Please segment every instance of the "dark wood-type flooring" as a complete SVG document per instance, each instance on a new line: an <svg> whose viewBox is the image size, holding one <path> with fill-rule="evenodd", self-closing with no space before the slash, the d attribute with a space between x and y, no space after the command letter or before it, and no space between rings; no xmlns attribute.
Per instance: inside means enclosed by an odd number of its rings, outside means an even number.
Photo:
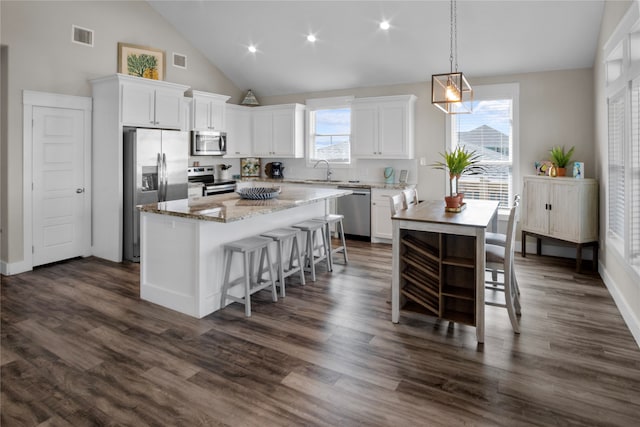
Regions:
<svg viewBox="0 0 640 427"><path fill-rule="evenodd" d="M388 299L391 267L390 246L349 241L349 265L336 265L333 274L319 268L318 281L303 287L292 277L286 297L273 304L267 291L254 295L253 316L245 319L242 306L237 303L200 320L139 300L139 265L114 263L95 258L78 259L46 266L24 274L2 278L1 309L1 426L91 426L95 425L168 426L224 425L237 426L326 426L595 425L635 426L640 424L640 351L601 280L593 274L576 275L572 261L533 256L515 260L522 294L521 335L514 335L505 309L487 306L486 344L477 345L474 328L406 312L398 325L391 324Z"/></svg>

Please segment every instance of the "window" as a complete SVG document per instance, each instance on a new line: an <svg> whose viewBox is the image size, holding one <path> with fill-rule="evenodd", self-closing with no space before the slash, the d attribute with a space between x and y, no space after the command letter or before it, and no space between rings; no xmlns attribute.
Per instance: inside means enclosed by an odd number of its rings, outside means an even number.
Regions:
<svg viewBox="0 0 640 427"><path fill-rule="evenodd" d="M338 97L336 98L328 98L307 100L307 127L308 131L307 146L307 160L310 165L320 160L325 160L335 165L347 165L351 163L350 131L351 127L351 111L350 104L353 97Z"/></svg>
<svg viewBox="0 0 640 427"><path fill-rule="evenodd" d="M640 78L636 78L632 83L631 98L631 143L629 159L630 179L629 179L631 199L629 205L630 226L629 257L630 262L635 268L640 268Z"/></svg>
<svg viewBox="0 0 640 427"><path fill-rule="evenodd" d="M475 95L472 114L460 114L448 116L449 123L448 130L449 146L453 149L457 146L464 146L468 149L476 151L481 157L481 164L485 169L485 173L478 175L465 175L459 180L458 191L464 193L467 199L498 200L502 210L510 207L516 190L514 186L517 176L513 168L517 163L518 96L519 88L517 84L478 86L474 88Z"/></svg>

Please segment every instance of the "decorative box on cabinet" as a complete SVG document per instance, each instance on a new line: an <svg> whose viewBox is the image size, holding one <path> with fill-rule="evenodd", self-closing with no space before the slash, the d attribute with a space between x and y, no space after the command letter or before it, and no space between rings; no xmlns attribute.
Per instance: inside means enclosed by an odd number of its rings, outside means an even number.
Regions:
<svg viewBox="0 0 640 427"><path fill-rule="evenodd" d="M211 130L222 131L226 130L225 116L226 102L231 97L201 91L189 90L186 94L193 98L191 106L191 129L194 130L206 131Z"/></svg>
<svg viewBox="0 0 640 427"><path fill-rule="evenodd" d="M403 190L395 189L382 189L372 188L371 193L371 241L375 243L383 242L386 243L391 241L392 237L392 224L390 210L390 201L389 197L401 193Z"/></svg>
<svg viewBox="0 0 640 427"><path fill-rule="evenodd" d="M252 149L252 109L255 107L250 107L228 104L226 107L226 115L227 151L226 158L236 158L249 157L253 156Z"/></svg>
<svg viewBox="0 0 640 427"><path fill-rule="evenodd" d="M170 129L181 129L183 117L183 98L185 90L188 86L136 77L118 74L114 78L118 79L121 96L120 119L123 125L140 127Z"/></svg>
<svg viewBox="0 0 640 427"><path fill-rule="evenodd" d="M541 238L549 238L573 243L577 245L576 265L576 271L581 272L583 246L593 246L593 269L597 270L598 244L598 182L594 179L581 179L557 177L535 176L525 176L523 188L522 229L522 257L526 256L526 236L530 235L537 238L537 254L541 255Z"/></svg>
<svg viewBox="0 0 640 427"><path fill-rule="evenodd" d="M129 126L180 130L184 128L184 94L189 86L117 74L91 80L93 104L92 149L92 183L94 194L99 196L92 198L92 249L95 256L118 262L122 261L122 230L123 213L122 209L123 193L123 126Z"/></svg>
<svg viewBox="0 0 640 427"><path fill-rule="evenodd" d="M369 159L412 159L414 155L414 114L416 97L412 95L392 96L368 98L357 98L351 103L352 113L352 127L351 131L352 143L352 153L354 157Z"/></svg>
<svg viewBox="0 0 640 427"><path fill-rule="evenodd" d="M274 158L300 158L304 156L304 116L305 106L300 104L285 104L272 106L254 107L252 111L252 137L253 155L257 157Z"/></svg>

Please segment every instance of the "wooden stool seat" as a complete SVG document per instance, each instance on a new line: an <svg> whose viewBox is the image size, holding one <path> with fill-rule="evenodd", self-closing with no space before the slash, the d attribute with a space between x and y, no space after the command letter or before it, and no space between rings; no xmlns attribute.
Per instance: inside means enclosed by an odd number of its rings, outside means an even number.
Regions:
<svg viewBox="0 0 640 427"><path fill-rule="evenodd" d="M294 228L279 228L262 234L261 236L269 238L276 242L277 246L277 251L278 281L280 288L280 296L285 298L285 278L299 272L302 285L305 285L304 266L300 249L298 235L301 230ZM288 267L285 268L284 246L290 243L291 247L288 262ZM293 265L295 260L297 260L297 265Z"/></svg>
<svg viewBox="0 0 640 427"><path fill-rule="evenodd" d="M224 250L224 262L225 268L222 293L221 298L221 308L225 307L226 303L228 299L245 305L245 316L251 317L251 301L250 296L254 293L266 288L272 287L272 301L277 302L277 294L273 269L273 265L269 250L269 246L273 240L269 238L257 236L254 236L227 243L223 246ZM233 256L236 252L243 256L243 276L231 282L229 281ZM244 283L244 298L228 295L229 288L240 283ZM254 270L255 256L259 253L260 257L257 272L254 279ZM265 268L264 264L265 258L267 262L266 269L269 275L269 280L263 280Z"/></svg>
<svg viewBox="0 0 640 427"><path fill-rule="evenodd" d="M316 281L315 265L325 259L328 271L331 271L330 254L328 247L326 234L324 231L326 225L326 221L320 221L308 220L293 225L293 227L301 230L306 233L305 265L309 267L312 277L312 281ZM318 236L318 231L323 243L319 248L319 255L315 255L316 248L315 245L316 236Z"/></svg>

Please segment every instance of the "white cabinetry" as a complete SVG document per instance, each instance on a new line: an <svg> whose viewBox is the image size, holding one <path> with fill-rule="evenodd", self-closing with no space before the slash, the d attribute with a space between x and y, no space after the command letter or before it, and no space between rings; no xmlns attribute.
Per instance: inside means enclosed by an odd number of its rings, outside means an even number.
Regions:
<svg viewBox="0 0 640 427"><path fill-rule="evenodd" d="M351 131L352 143L352 155L357 158L372 159L412 159L414 155L414 114L416 97L412 95L393 96L355 99L352 103L352 127Z"/></svg>
<svg viewBox="0 0 640 427"><path fill-rule="evenodd" d="M526 256L526 235L536 236L538 245L537 251L540 255L540 238L548 237L578 244L578 265L581 260L581 247L586 244L597 247L598 233L598 185L595 179L555 178L540 176L525 176L523 188L522 221L521 225L522 231L523 256ZM594 262L598 253L594 252Z"/></svg>
<svg viewBox="0 0 640 427"><path fill-rule="evenodd" d="M300 158L304 156L304 105L298 104L286 104L282 105L259 107L254 107L252 111L253 124L252 128L253 155L257 157L272 158Z"/></svg>
<svg viewBox="0 0 640 427"><path fill-rule="evenodd" d="M226 130L225 115L226 103L230 96L221 95L205 92L190 90L187 94L193 97L191 112L191 129L203 131L213 130L220 131Z"/></svg>
<svg viewBox="0 0 640 427"><path fill-rule="evenodd" d="M235 158L248 157L252 156L252 126L251 122L252 114L252 107L248 107L230 104L226 105L226 113L227 151L226 158Z"/></svg>
<svg viewBox="0 0 640 427"><path fill-rule="evenodd" d="M120 82L121 98L121 121L123 125L152 128L173 129L181 129L183 116L183 97L186 86L141 78L122 75L117 75Z"/></svg>
<svg viewBox="0 0 640 427"><path fill-rule="evenodd" d="M92 88L93 105L92 184L95 197L92 200L92 252L96 256L118 262L122 260L123 182L123 126L130 126L169 129L183 129L184 94L188 86L117 74L90 81Z"/></svg>
<svg viewBox="0 0 640 427"><path fill-rule="evenodd" d="M403 191L399 189L380 189L372 188L371 193L371 242L390 242L392 238L392 226L390 206L390 201L389 197L400 193Z"/></svg>

